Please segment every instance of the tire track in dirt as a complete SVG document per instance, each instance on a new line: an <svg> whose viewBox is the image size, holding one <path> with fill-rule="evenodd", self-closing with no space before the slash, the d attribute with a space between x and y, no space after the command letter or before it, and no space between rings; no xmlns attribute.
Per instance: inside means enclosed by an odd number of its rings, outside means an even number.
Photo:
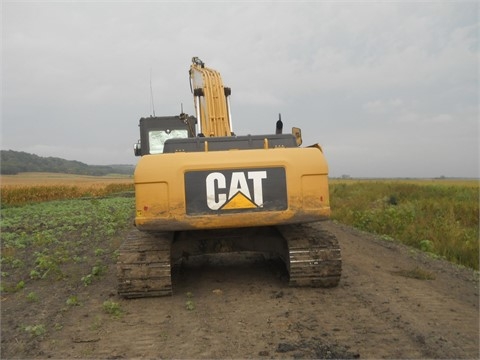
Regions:
<svg viewBox="0 0 480 360"><path fill-rule="evenodd" d="M40 344L42 357L63 358L266 358L318 358L325 357L398 358L478 358L478 282L471 271L460 269L446 262L432 259L403 246L378 240L372 236L332 222L321 224L339 237L344 265L342 279L338 288L326 289L289 288L284 265L251 257L238 262L196 264L176 272L173 281L174 293L173 297L124 300L115 295L116 278L113 266L101 281L85 289L82 306L65 314L64 328ZM436 275L435 280L420 280L399 276L398 271L411 269L418 266ZM120 319L114 319L101 311L101 303L109 298L119 303L124 312Z"/></svg>
<svg viewBox="0 0 480 360"><path fill-rule="evenodd" d="M462 269L444 261L432 259L407 247L375 239L372 235L361 233L350 228L329 223L327 227L338 236L341 242L345 271L354 274L355 282L351 284L352 294L363 304L373 310L376 316L385 320L399 329L421 346L422 357L435 358L477 358L479 349L478 284L470 270ZM420 269L434 276L434 280L420 280L398 275L401 271L405 272L413 269ZM361 239L358 244L353 243Z"/></svg>

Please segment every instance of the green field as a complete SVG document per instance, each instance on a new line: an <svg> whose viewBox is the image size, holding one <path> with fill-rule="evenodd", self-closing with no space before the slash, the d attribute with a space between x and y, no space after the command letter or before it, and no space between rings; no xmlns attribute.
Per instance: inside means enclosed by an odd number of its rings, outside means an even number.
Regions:
<svg viewBox="0 0 480 360"><path fill-rule="evenodd" d="M478 270L479 266L479 182L475 180L332 180L330 186L330 199L333 219L365 231L377 234L386 240L396 240L434 255L445 258L452 262Z"/></svg>
<svg viewBox="0 0 480 360"><path fill-rule="evenodd" d="M1 217L0 221L1 237L1 292L15 292L24 288L28 283L48 279L64 279L85 284L100 276L105 267L107 257L112 256L122 240L116 238L121 231L133 223L134 205L133 179L126 175L97 176L88 176L65 174L41 173L24 173L16 175L1 175Z"/></svg>
<svg viewBox="0 0 480 360"><path fill-rule="evenodd" d="M134 201L132 197L115 197L98 199L81 199L57 201L48 201L1 209L1 292L15 292L24 288L31 282L45 280L68 280L73 286L75 283L87 285L99 277L106 268L107 258L114 256L122 239L118 239L118 234L133 223Z"/></svg>

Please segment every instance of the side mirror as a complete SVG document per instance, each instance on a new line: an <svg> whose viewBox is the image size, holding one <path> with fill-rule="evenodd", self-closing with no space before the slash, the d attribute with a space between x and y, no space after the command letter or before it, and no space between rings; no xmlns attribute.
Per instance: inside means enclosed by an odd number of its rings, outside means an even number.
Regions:
<svg viewBox="0 0 480 360"><path fill-rule="evenodd" d="M301 129L296 127L292 127L292 133L294 136L296 140L297 146L300 146L303 142L301 133Z"/></svg>
<svg viewBox="0 0 480 360"><path fill-rule="evenodd" d="M141 146L140 139L136 144L135 143L133 147L134 149L134 155L137 156L141 156Z"/></svg>

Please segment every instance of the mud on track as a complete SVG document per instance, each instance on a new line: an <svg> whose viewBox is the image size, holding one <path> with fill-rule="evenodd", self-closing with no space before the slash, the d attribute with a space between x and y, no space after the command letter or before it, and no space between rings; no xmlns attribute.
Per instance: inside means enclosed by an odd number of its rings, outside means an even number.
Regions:
<svg viewBox="0 0 480 360"><path fill-rule="evenodd" d="M174 293L173 297L125 300L116 295L115 267L112 260L106 275L88 287L67 285L62 281L38 285L39 302L32 304L25 301L26 293L5 294L1 303L2 321L1 358L243 358L479 358L479 318L478 275L441 260L436 260L401 245L379 240L372 236L332 222L322 224L339 238L343 257L343 272L339 287L332 289L297 289L287 287L287 275L283 264L265 261L257 256L207 258L188 267L175 268L173 281ZM118 302L124 313L117 320L102 310L102 303L107 300ZM43 336L26 335L22 324L43 323L47 329ZM65 299L73 292L78 295L80 306L65 307ZM427 275L430 280L413 278L418 274Z"/></svg>

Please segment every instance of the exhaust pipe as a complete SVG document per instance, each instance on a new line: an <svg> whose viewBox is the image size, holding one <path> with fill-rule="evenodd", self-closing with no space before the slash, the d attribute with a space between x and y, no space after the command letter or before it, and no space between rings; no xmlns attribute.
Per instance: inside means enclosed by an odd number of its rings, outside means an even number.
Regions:
<svg viewBox="0 0 480 360"><path fill-rule="evenodd" d="M283 130L283 123L281 119L281 115L279 112L279 119L276 123L276 129L275 134L282 134Z"/></svg>

